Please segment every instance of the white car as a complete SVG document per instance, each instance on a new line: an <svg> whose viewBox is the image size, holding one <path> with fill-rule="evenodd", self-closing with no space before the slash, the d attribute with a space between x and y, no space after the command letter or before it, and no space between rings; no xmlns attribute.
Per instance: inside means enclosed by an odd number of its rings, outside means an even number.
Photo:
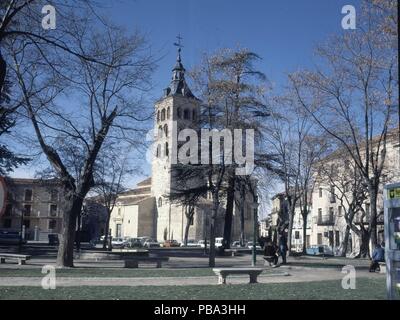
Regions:
<svg viewBox="0 0 400 320"><path fill-rule="evenodd" d="M223 245L223 239L222 237L218 237L216 238L215 239L215 248L221 248Z"/></svg>
<svg viewBox="0 0 400 320"><path fill-rule="evenodd" d="M253 241L249 241L248 243L247 241L247 246L249 249L253 249ZM256 250L260 250L262 249L260 245L256 244Z"/></svg>
<svg viewBox="0 0 400 320"><path fill-rule="evenodd" d="M117 238L112 238L111 245L112 243L112 247L116 248L120 248L124 247L125 243L124 239L119 237Z"/></svg>
<svg viewBox="0 0 400 320"><path fill-rule="evenodd" d="M160 243L156 241L151 240L148 240L144 243L144 247L151 248L155 248L159 247L157 248L161 247Z"/></svg>
<svg viewBox="0 0 400 320"><path fill-rule="evenodd" d="M231 245L232 248L237 248L242 247L240 245L240 241L233 241Z"/></svg>
<svg viewBox="0 0 400 320"><path fill-rule="evenodd" d="M198 247L200 246L198 242L195 242L195 240L188 240L187 243L187 245L185 246L184 242L183 244L182 242L180 246L182 247ZM204 240L200 240L203 241L204 243Z"/></svg>
<svg viewBox="0 0 400 320"><path fill-rule="evenodd" d="M202 248L205 248L205 241L203 240L199 240L197 243L198 246Z"/></svg>

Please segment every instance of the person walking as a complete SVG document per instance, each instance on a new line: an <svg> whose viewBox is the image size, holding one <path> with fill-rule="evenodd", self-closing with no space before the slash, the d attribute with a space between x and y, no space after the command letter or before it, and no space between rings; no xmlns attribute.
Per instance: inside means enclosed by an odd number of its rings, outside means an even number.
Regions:
<svg viewBox="0 0 400 320"><path fill-rule="evenodd" d="M280 235L279 240L279 248L280 254L282 258L282 264L284 265L287 263L286 258L288 248L287 243L287 238L285 234L286 233L284 233Z"/></svg>
<svg viewBox="0 0 400 320"><path fill-rule="evenodd" d="M278 262L278 253L277 255L278 250L277 246L274 244L270 238L268 238L264 247L264 259L268 262L270 266L276 267Z"/></svg>

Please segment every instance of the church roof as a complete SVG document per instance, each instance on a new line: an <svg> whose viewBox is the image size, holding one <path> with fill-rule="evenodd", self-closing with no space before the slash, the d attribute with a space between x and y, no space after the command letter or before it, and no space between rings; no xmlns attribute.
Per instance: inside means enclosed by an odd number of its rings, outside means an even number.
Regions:
<svg viewBox="0 0 400 320"><path fill-rule="evenodd" d="M186 71L182 64L181 55L181 48L178 48L178 54L176 64L172 71L172 80L169 86L164 91L164 97L175 96L181 96L189 98L197 99L191 91L186 82L184 76Z"/></svg>

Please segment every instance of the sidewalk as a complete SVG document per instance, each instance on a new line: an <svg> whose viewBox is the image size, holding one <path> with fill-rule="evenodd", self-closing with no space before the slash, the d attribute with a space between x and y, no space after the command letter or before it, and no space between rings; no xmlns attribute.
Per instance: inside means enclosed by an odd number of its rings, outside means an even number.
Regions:
<svg viewBox="0 0 400 320"><path fill-rule="evenodd" d="M165 277L151 278L147 277L137 278L103 278L95 277L91 278L85 277L56 277L56 286L61 287L88 286L182 286L205 285L217 285L217 276L204 276L202 277ZM287 272L289 270L281 270L273 274L263 274L258 277L258 282L266 284L269 283L285 283L308 282L331 280L336 280L341 281L345 275L339 271L322 269L316 269L312 272L308 269L293 269ZM0 278L0 286L31 286L36 287L41 285L42 278L38 277L10 277L6 278ZM227 284L244 284L249 282L248 276L231 276L227 278ZM384 275L376 274L369 274L368 272L358 271L356 277L384 277Z"/></svg>

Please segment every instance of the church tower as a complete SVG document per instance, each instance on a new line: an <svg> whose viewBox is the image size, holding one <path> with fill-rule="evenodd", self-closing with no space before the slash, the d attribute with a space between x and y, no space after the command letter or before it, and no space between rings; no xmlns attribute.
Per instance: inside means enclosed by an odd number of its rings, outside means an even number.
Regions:
<svg viewBox="0 0 400 320"><path fill-rule="evenodd" d="M151 193L156 202L156 210L155 215L157 240L161 241L173 239L182 241L186 218L183 211L183 207L174 205L170 203L167 196L170 192L171 188L174 184L172 172L174 163L176 163L177 147L177 135L179 131L185 128L191 128L196 129L199 116L200 106L200 102L193 94L189 88L185 80L185 69L183 66L181 58L181 47L180 43L176 45L179 46L176 64L172 71L172 79L170 84L164 91L163 97L155 103L154 141L155 151L154 149L152 164L152 178Z"/></svg>

